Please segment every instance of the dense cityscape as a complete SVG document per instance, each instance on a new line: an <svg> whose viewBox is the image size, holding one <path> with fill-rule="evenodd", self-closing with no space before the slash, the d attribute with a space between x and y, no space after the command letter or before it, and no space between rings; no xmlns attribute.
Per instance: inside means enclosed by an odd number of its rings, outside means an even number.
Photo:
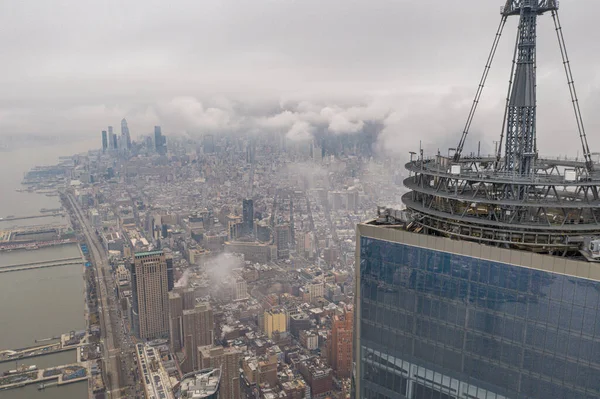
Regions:
<svg viewBox="0 0 600 399"><path fill-rule="evenodd" d="M118 133L110 126L99 135L99 149L64 159L60 164L32 170L25 179L30 190L57 190L76 232L85 243L84 254L90 265L86 269L89 342L96 347L92 390L100 396L107 391L113 397L172 397L184 384L190 393L208 382L199 378L191 385L183 378L197 371L218 369L220 397L302 398L307 397L349 397L352 368L354 282L355 224L370 217L377 204L399 202L402 189L397 183L401 176L387 173L391 165L373 160L368 150L372 144L357 137L334 141L287 142L283 135L236 137L206 135L197 141L168 137L157 125L153 134L132 142L125 118Z"/></svg>
<svg viewBox="0 0 600 399"><path fill-rule="evenodd" d="M600 154L591 151L558 13L558 0L507 0L500 13L500 22L462 133L455 148L423 147L394 158L377 149L385 125L363 108L328 108L307 112L314 125L280 106L265 124L231 131L217 129L183 134L166 122L147 132L126 120L105 120L94 136L93 149L62 156L55 163L29 167L16 189L7 183L7 198L28 198L30 205L0 219L0 289L6 292L0 367L0 399L13 392L17 398L44 396L104 399L600 399ZM577 157L539 155L537 125L537 22L542 16L553 23L575 120ZM490 155L469 135L507 20L519 20L500 138ZM26 135L3 137L0 150L16 158L38 140L42 149L57 138ZM292 116L285 130L276 120Z"/></svg>

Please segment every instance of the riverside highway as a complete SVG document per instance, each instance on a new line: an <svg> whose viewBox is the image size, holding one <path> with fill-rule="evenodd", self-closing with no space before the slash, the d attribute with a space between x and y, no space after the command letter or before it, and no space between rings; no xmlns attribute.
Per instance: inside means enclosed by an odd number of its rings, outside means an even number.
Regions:
<svg viewBox="0 0 600 399"><path fill-rule="evenodd" d="M117 324L117 316L111 312L116 311L115 300L110 298L114 286L107 256L94 231L89 225L82 211L77 203L70 194L66 194L74 216L77 220L82 232L86 238L94 266L96 270L97 290L101 305L100 314L103 342L104 376L108 394L111 399L115 399L128 396L121 396L122 390L128 388L126 382L127 376L120 364L121 353L119 334L121 330Z"/></svg>

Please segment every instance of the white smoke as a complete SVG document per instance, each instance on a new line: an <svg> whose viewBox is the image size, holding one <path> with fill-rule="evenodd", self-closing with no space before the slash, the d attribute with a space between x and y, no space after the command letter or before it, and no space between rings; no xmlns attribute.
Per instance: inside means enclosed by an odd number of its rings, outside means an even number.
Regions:
<svg viewBox="0 0 600 399"><path fill-rule="evenodd" d="M185 288L188 286L189 280L191 273L191 269L185 269L181 277L179 279L174 285L177 288L182 287L180 288Z"/></svg>
<svg viewBox="0 0 600 399"><path fill-rule="evenodd" d="M230 254L224 253L226 254L221 254L205 263L205 270L211 280L215 283L221 282L231 276L234 269L243 267L243 262L241 258L237 256Z"/></svg>

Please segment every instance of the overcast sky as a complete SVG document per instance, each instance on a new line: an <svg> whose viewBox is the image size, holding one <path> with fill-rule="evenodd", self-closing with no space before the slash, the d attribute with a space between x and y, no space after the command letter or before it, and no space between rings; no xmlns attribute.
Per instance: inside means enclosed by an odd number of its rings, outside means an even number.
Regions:
<svg viewBox="0 0 600 399"><path fill-rule="evenodd" d="M119 126L121 117L127 117L134 138L151 132L153 126L160 123L167 134L202 134L207 132L280 129L292 138L309 138L314 126L326 125L335 134L358 134L364 120L382 120L386 129L380 135L382 148L402 149L421 140L432 145L452 146L458 140L500 18L501 0L412 0L102 0L48 0L0 1L0 134L34 133L97 136L108 125ZM560 13L590 140L593 149L600 149L597 131L600 126L600 51L599 0L562 0ZM578 148L567 87L550 15L540 18L538 37L538 141L541 153L570 151L574 156ZM489 144L499 136L517 19L509 20L472 133ZM566 146L555 139L559 134L568 138Z"/></svg>

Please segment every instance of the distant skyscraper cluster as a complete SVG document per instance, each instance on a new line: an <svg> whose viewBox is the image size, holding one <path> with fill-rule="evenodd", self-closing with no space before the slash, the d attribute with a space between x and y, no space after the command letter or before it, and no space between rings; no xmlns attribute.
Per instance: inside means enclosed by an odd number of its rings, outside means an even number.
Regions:
<svg viewBox="0 0 600 399"><path fill-rule="evenodd" d="M102 149L104 153L108 150L131 150L132 146L131 138L129 130L126 119L122 119L121 124L121 135L119 136L115 133L112 126L108 126L108 130L102 130Z"/></svg>
<svg viewBox="0 0 600 399"><path fill-rule="evenodd" d="M109 149L111 152L118 151L120 155L130 153L133 149L133 145L130 132L127 121L124 117L121 121L121 131L120 135L114 132L113 126L108 126L107 130L102 130L102 151L105 152ZM147 150L155 152L160 155L167 155L167 139L162 133L161 126L154 126L154 135L146 136L144 142Z"/></svg>

